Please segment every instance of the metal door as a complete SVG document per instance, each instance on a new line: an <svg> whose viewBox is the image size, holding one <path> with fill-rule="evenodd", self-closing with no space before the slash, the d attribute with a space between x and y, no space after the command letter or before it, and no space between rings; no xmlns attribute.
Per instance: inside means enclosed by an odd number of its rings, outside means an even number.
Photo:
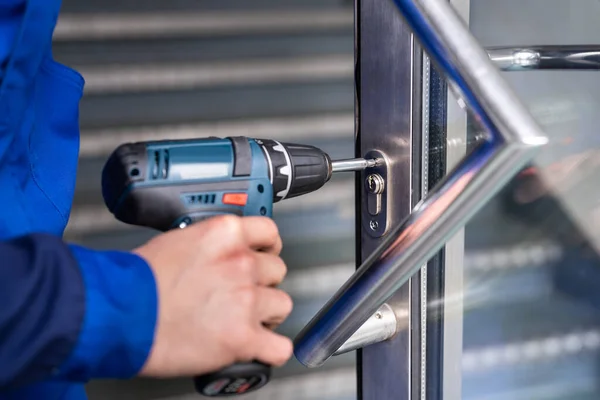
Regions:
<svg viewBox="0 0 600 400"><path fill-rule="evenodd" d="M596 21L600 13L598 2L517 2L421 0L407 1L356 0L355 5L356 156L379 155L386 163L357 177L357 270L296 338L296 357L308 367L319 368L335 354L358 348L358 397L365 399L521 399L598 398L600 385L596 382L600 333L598 240L599 236L598 125L600 41Z"/></svg>

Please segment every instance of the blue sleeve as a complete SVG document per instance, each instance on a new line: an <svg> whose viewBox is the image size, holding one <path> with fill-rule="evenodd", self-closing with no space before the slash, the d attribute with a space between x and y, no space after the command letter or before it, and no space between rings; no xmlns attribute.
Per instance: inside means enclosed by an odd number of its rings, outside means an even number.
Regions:
<svg viewBox="0 0 600 400"><path fill-rule="evenodd" d="M84 313L85 289L75 260L60 239L47 235L31 235L0 243L0 388L30 382L49 376L54 368L68 357L79 334Z"/></svg>
<svg viewBox="0 0 600 400"><path fill-rule="evenodd" d="M69 358L56 372L56 376L67 380L86 381L92 378L130 378L136 375L143 366L149 354L154 338L158 307L157 289L153 273L145 261L135 254L115 251L100 252L86 249L79 246L71 245L70 250L77 260L84 281L86 308L81 333L78 338L76 346Z"/></svg>
<svg viewBox="0 0 600 400"><path fill-rule="evenodd" d="M85 382L92 378L127 378L137 374L146 360L153 342L157 312L157 297L154 277L146 262L134 254L118 252L97 252L73 245L68 246L56 236L35 234L0 243L0 373L0 389L50 378L66 381Z"/></svg>

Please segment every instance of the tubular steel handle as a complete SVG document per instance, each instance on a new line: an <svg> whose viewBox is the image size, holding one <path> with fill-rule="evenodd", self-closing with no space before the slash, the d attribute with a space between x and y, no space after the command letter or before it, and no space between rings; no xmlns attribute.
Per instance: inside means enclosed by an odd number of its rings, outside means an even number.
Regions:
<svg viewBox="0 0 600 400"><path fill-rule="evenodd" d="M408 218L399 226L391 230L383 244L369 257L307 325L295 340L295 355L300 362L309 367L319 367L336 352L378 308L404 284L431 257L520 169L526 164L547 141L541 129L501 76L500 71L490 59L488 54L473 37L465 24L447 0L395 0L396 5L404 19L432 60L446 76L450 87L469 107L489 136L451 172L430 196L419 203Z"/></svg>
<svg viewBox="0 0 600 400"><path fill-rule="evenodd" d="M600 70L600 45L554 45L550 46L499 47L491 47L487 49L490 58L501 70L506 71L541 70Z"/></svg>

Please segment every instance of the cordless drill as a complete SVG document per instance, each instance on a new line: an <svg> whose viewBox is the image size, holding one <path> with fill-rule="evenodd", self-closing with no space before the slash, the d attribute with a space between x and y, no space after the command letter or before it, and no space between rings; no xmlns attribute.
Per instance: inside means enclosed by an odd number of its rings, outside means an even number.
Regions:
<svg viewBox="0 0 600 400"><path fill-rule="evenodd" d="M191 224L217 215L230 214L241 216L272 216L273 203L317 190L329 181L333 172L361 170L376 165L378 160L355 159L332 161L326 153L314 146L283 143L268 139L254 139L243 137L230 137L131 143L120 145L109 158L102 173L102 190L105 203L117 219L125 223L165 231L176 228L184 228ZM215 373L196 377L194 381L197 392L210 397L244 394L264 386L270 379L270 366L256 361L233 365Z"/></svg>

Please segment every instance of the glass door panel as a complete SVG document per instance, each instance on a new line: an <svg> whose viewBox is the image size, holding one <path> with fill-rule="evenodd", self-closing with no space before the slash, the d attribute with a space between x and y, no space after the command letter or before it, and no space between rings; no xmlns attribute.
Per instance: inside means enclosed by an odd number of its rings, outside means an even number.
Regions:
<svg viewBox="0 0 600 400"><path fill-rule="evenodd" d="M600 399L600 190L600 71L562 70L524 70L503 72L503 76L530 110L548 136L549 142L530 164L524 168L469 222L464 231L463 280L459 298L446 295L444 304L447 311L456 303L462 308L462 342L446 342L445 346L461 346L462 352L451 353L459 358L462 399ZM485 48L548 45L600 45L600 3L592 0L565 1L553 0L499 1L489 0L472 0L468 16L470 30ZM468 144L477 140L477 125L470 122L467 132ZM453 372L446 368L441 379L452 379ZM445 266L446 272L457 266L449 259ZM450 110L448 123L461 115Z"/></svg>

